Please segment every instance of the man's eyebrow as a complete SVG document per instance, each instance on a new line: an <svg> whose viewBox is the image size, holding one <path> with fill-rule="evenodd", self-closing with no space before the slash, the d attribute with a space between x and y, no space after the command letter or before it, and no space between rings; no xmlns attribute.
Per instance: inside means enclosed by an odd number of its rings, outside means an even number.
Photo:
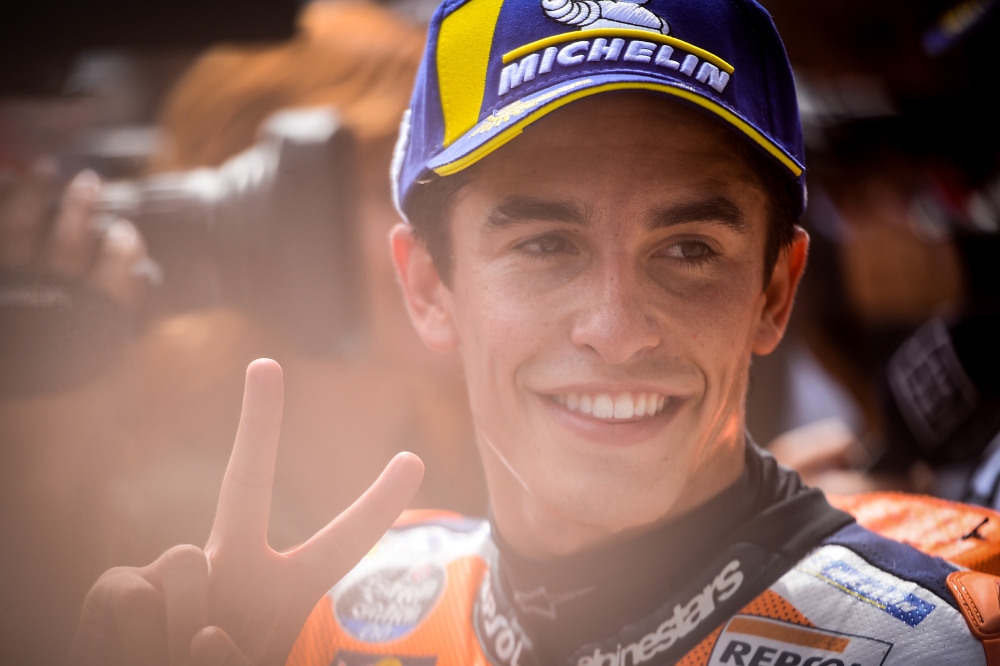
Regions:
<svg viewBox="0 0 1000 666"><path fill-rule="evenodd" d="M650 230L659 229L686 223L701 222L720 224L740 233L745 232L747 227L742 210L727 197L719 196L660 208L651 214L647 226Z"/></svg>
<svg viewBox="0 0 1000 666"><path fill-rule="evenodd" d="M490 212L487 225L487 229L501 229L517 224L532 221L548 221L563 222L583 226L589 226L590 222L588 215L576 204L566 201L537 199L529 197L512 197L503 201Z"/></svg>

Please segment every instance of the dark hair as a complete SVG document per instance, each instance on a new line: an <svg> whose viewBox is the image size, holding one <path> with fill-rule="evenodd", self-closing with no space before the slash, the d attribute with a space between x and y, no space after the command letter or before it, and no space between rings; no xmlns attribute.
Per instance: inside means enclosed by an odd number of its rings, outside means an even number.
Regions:
<svg viewBox="0 0 1000 666"><path fill-rule="evenodd" d="M769 285L773 270L780 252L790 246L794 237L795 225L798 220L796 204L799 196L799 184L789 176L788 172L771 158L741 139L737 144L737 151L767 198L768 229L765 240L763 289Z"/></svg>
<svg viewBox="0 0 1000 666"><path fill-rule="evenodd" d="M475 166L451 176L437 177L428 182L414 185L404 205L404 211L413 227L415 236L425 245L443 282L449 287L453 261L450 227L448 223L451 205L456 194L469 180ZM767 197L769 223L764 252L764 289L768 286L779 253L791 244L797 219L795 205L798 185L770 158L741 139L732 142L736 152Z"/></svg>

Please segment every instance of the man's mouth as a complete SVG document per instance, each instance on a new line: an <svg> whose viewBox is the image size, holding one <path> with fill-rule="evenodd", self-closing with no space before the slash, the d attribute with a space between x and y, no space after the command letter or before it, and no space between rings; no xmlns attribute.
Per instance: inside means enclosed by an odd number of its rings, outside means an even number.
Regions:
<svg viewBox="0 0 1000 666"><path fill-rule="evenodd" d="M669 403L669 397L655 393L627 393L571 393L550 395L553 401L571 411L604 420L634 420L638 418L652 417L662 412Z"/></svg>

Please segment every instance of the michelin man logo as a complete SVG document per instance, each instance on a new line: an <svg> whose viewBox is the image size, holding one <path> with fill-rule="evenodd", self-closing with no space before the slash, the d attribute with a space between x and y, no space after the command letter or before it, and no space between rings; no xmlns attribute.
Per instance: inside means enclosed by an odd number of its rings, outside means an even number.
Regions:
<svg viewBox="0 0 1000 666"><path fill-rule="evenodd" d="M566 25L577 26L583 29L621 28L646 30L666 35L669 34L669 27L666 21L643 6L647 0L631 1L627 0L541 0L541 5L546 15L555 20Z"/></svg>
<svg viewBox="0 0 1000 666"><path fill-rule="evenodd" d="M634 63L677 72L722 93L735 69L719 57L670 35L670 27L665 20L644 6L648 0L541 0L541 8L546 16L559 23L577 29L544 38L509 51L503 55L497 93L501 97L523 84L558 70L589 64L616 63L629 67L626 63ZM500 109L500 115L507 114L508 109ZM491 126L498 124L495 118L490 120ZM592 66L587 68L588 74L594 72Z"/></svg>

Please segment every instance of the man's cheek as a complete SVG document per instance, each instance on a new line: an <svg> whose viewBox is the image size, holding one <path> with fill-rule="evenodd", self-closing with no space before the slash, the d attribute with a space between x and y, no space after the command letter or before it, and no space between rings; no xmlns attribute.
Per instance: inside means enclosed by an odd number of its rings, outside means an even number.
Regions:
<svg viewBox="0 0 1000 666"><path fill-rule="evenodd" d="M475 372L480 375L479 380L484 381L502 391L504 386L508 385L522 359L530 354L531 327L530 318L525 316L525 308L517 308L513 302L504 302L495 298L490 300L489 307L482 307L467 324L464 337L470 342L466 346L471 355L466 357L466 362L474 362L477 367Z"/></svg>
<svg viewBox="0 0 1000 666"><path fill-rule="evenodd" d="M686 332L686 337L704 349L718 344L730 345L746 333L746 322L752 318L757 296L741 282L726 282L709 285L678 297L672 294L660 300L659 307L662 316L676 327Z"/></svg>
<svg viewBox="0 0 1000 666"><path fill-rule="evenodd" d="M480 326L483 333L498 343L519 340L528 340L550 329L554 312L551 303L528 290L513 289L499 281L491 288L487 287L480 302L481 321Z"/></svg>

